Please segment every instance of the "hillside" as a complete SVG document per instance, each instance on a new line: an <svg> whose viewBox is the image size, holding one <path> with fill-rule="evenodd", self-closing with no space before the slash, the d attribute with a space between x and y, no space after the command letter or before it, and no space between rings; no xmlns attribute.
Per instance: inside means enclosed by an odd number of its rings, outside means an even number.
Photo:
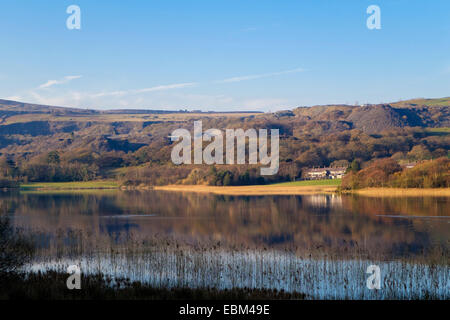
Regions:
<svg viewBox="0 0 450 320"><path fill-rule="evenodd" d="M450 97L444 97L446 98L432 99L426 99L422 98L406 100L397 102L390 104L396 107L412 108L417 107L446 107L450 106Z"/></svg>
<svg viewBox="0 0 450 320"><path fill-rule="evenodd" d="M412 100L380 105L351 106L347 105L336 105L305 107L271 113L226 113L149 110L121 110L103 111L47 106L0 100L0 154L3 164L3 175L13 174L18 177L26 177L31 181L41 181L90 179L118 174L128 179L151 181L158 179L158 184L186 179L194 167L172 168L170 160L172 143L168 138L173 130L180 128L192 129L194 120L203 120L203 130L210 128L280 128L280 174L274 181L282 181L299 175L302 167L338 164L344 165L356 160L363 163L379 158L394 157L400 161L410 161L445 156L450 149L450 109L447 98L435 100ZM57 153L57 164L66 171L64 176L51 164L53 174L58 174L59 178L49 175L47 166L52 162L47 156L53 152ZM237 180L248 168L231 166L226 168ZM209 173L202 172L194 179L204 179ZM141 172L140 165L149 168ZM258 179L251 173L248 179ZM181 170L177 174L172 170Z"/></svg>
<svg viewBox="0 0 450 320"><path fill-rule="evenodd" d="M405 101L390 104L354 106L341 105L318 106L297 108L293 111L297 116L309 121L343 121L351 124L352 128L360 129L368 133L374 133L385 130L402 127L450 127L450 98L442 99L425 99Z"/></svg>
<svg viewBox="0 0 450 320"><path fill-rule="evenodd" d="M246 117L261 116L279 118L291 118L309 123L326 123L330 127L339 127L343 124L349 128L361 129L365 132L374 133L384 130L402 127L450 127L450 97L440 99L418 99L396 102L390 104L354 106L346 105L328 105L297 108L291 111L279 112L272 114L263 114L259 112L242 111L238 112L191 112L184 110L177 111L132 109L96 110L59 107L25 103L0 99L0 124L4 125L17 124L26 131L30 130L25 123L30 123L31 128L36 126L36 121L47 122L120 122L183 121L194 118L205 117ZM9 129L4 127L0 131L6 133ZM10 128L16 132L17 125ZM45 132L47 126L43 125L43 132Z"/></svg>

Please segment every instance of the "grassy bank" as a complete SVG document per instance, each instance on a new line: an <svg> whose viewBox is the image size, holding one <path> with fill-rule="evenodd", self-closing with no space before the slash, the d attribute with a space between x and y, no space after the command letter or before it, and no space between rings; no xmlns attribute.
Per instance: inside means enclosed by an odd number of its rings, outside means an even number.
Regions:
<svg viewBox="0 0 450 320"><path fill-rule="evenodd" d="M271 186L340 186L341 184L342 179L325 179L321 180L307 180L288 182L274 184L269 185Z"/></svg>
<svg viewBox="0 0 450 320"><path fill-rule="evenodd" d="M137 188L135 189L149 189L169 191L186 192L209 193L225 195L297 195L320 194L327 194L336 192L341 183L341 179L327 179L325 180L310 180L280 183L267 185L233 186L217 186L195 185L171 185ZM111 190L120 188L119 183L111 180L102 180L100 181L72 182L42 182L22 184L20 187L22 191L44 191L48 190L57 191L66 191L77 190L81 191L98 190ZM450 196L450 188L365 188L345 191L341 193L349 193L372 197L378 197L435 196L441 196L446 197Z"/></svg>
<svg viewBox="0 0 450 320"><path fill-rule="evenodd" d="M220 290L212 288L195 289L189 288L155 288L140 282L131 282L127 279L119 279L113 280L102 275L81 276L81 290L67 290L66 283L69 274L52 271L43 273L19 274L4 276L0 276L0 300L18 299L23 300L133 300L235 300L300 299L304 299L305 295L298 293L287 293L283 291L272 290L244 289L238 288L227 290Z"/></svg>
<svg viewBox="0 0 450 320"><path fill-rule="evenodd" d="M89 189L115 189L119 187L119 185L117 182L108 180L100 180L98 181L91 181L69 182L40 182L23 184L19 187L23 190L40 190L44 189L55 190L66 190Z"/></svg>
<svg viewBox="0 0 450 320"><path fill-rule="evenodd" d="M357 194L370 197L416 197L427 196L446 197L450 197L450 188L366 188L354 190L344 192L349 193Z"/></svg>
<svg viewBox="0 0 450 320"><path fill-rule="evenodd" d="M312 194L331 193L336 191L336 187L340 184L340 179L334 180L325 180L303 181L291 182L268 185L232 186L223 187L219 186L191 185L174 185L141 187L131 188L134 189L150 189L172 191L211 193L229 195L291 195ZM119 183L109 180L101 181L71 182L40 182L23 184L19 187L24 191L44 191L48 190L57 191L84 190L116 189L120 188Z"/></svg>
<svg viewBox="0 0 450 320"><path fill-rule="evenodd" d="M151 189L171 191L183 191L220 194L229 195L259 195L306 194L329 193L334 192L340 183L340 179L334 180L317 180L290 182L268 185L234 186L221 187L217 186L191 185L173 185L137 188L138 189ZM19 187L24 191L41 191L50 190L57 191L80 190L111 189L117 189L121 186L117 182L109 180L103 180L101 181L71 182L39 182L23 184Z"/></svg>
<svg viewBox="0 0 450 320"><path fill-rule="evenodd" d="M158 186L153 187L156 190L187 192L210 193L225 195L295 195L318 194L324 194L336 192L336 186L318 185L307 185L303 186L293 185L285 185L281 184L279 185L262 185L240 186L215 186L193 185L180 185Z"/></svg>

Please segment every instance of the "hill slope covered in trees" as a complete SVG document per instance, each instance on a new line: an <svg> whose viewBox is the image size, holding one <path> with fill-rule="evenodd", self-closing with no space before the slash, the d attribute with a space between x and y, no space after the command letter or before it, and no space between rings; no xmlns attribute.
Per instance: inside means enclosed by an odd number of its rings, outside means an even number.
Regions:
<svg viewBox="0 0 450 320"><path fill-rule="evenodd" d="M388 104L359 106L339 105L304 107L272 113L225 113L148 110L126 110L104 111L36 105L4 100L0 100L0 177L25 181L75 181L114 177L128 184L162 184L180 182L190 183L229 184L246 184L290 180L301 177L303 168L313 166L347 165L353 161L359 162L363 167L376 159L391 158L399 162L416 161L449 156L450 144L450 98L432 100L419 99ZM280 169L278 175L273 177L260 177L257 168L250 166L218 166L212 169L207 166L174 166L170 160L170 153L173 146L168 137L174 129L185 128L192 131L194 120L203 120L203 131L209 128L280 129Z"/></svg>

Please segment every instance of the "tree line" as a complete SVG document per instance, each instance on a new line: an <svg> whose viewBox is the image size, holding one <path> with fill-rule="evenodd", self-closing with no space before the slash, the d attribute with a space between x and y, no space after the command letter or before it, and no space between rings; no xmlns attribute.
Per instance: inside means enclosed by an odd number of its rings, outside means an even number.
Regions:
<svg viewBox="0 0 450 320"><path fill-rule="evenodd" d="M450 159L444 157L433 160L427 160L417 164L411 168L401 167L396 160L390 158L377 160L365 168L360 170L350 170L343 179L341 188L344 190L356 189L370 187L387 187L410 188L450 188Z"/></svg>

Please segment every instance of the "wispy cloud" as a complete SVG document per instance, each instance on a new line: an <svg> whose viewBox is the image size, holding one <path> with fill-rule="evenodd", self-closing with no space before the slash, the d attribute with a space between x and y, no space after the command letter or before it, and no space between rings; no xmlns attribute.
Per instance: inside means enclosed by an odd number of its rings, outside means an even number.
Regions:
<svg viewBox="0 0 450 320"><path fill-rule="evenodd" d="M187 83L181 83L165 85L160 85L152 87L140 89L123 90L119 91L102 92L94 94L92 94L92 97L96 98L100 97L115 96L122 96L132 94L137 94L153 92L160 91L165 91L167 90L183 88L196 86L198 83L194 82L191 82Z"/></svg>
<svg viewBox="0 0 450 320"><path fill-rule="evenodd" d="M259 98L257 99L247 99L241 102L241 107L246 110L259 110L257 111L264 110L269 110L273 111L277 110L288 109L292 107L289 101L290 100L278 98Z"/></svg>
<svg viewBox="0 0 450 320"><path fill-rule="evenodd" d="M257 110L277 110L281 108L285 108L290 105L290 101L273 97L260 97L253 99L251 97L241 98L220 94L212 95L204 92L200 94L178 89L221 83L231 83L278 76L303 72L305 69L297 68L288 70L235 77L211 82L189 82L166 84L162 84L144 88L119 89L108 91L78 91L63 87L57 90L46 90L50 88L82 77L80 76L67 76L59 80L50 80L36 88L23 92L19 92L13 97L9 97L13 100L21 100L43 104L75 107L106 108L113 108L118 107L178 109L181 107L186 108L200 108L206 110L234 110L238 109Z"/></svg>
<svg viewBox="0 0 450 320"><path fill-rule="evenodd" d="M110 97L117 97L126 95L129 91L110 91L108 92L102 92L91 94L89 95L93 98Z"/></svg>
<svg viewBox="0 0 450 320"><path fill-rule="evenodd" d="M6 100L19 101L23 100L22 97L23 96L14 95L16 96L9 96L5 98Z"/></svg>
<svg viewBox="0 0 450 320"><path fill-rule="evenodd" d="M136 108L175 110L184 109L221 110L272 110L270 111L285 109L295 106L291 101L285 99L273 97L243 98L238 98L221 94L216 95L200 94L195 94L182 91L173 92L169 91L161 91L160 94L149 94L123 95L120 91L114 92L106 92L101 95L76 91L70 91L61 93L55 92L34 90L28 92L23 95L8 97L8 100L12 100L30 102L47 105L72 107L105 109L124 108Z"/></svg>
<svg viewBox="0 0 450 320"><path fill-rule="evenodd" d="M183 83L175 84L163 85L147 88L136 90L133 91L133 93L143 93L150 92L167 90L174 89L197 86L196 85L198 84L195 82L192 82L188 83Z"/></svg>
<svg viewBox="0 0 450 320"><path fill-rule="evenodd" d="M75 76L66 76L63 78L59 80L49 80L45 83L39 86L40 89L48 88L53 86L63 84L82 77L81 75L77 75Z"/></svg>
<svg viewBox="0 0 450 320"><path fill-rule="evenodd" d="M257 79L278 76L287 74L303 72L305 70L301 68L297 68L295 69L288 70L277 72L268 73L253 75L241 76L229 78L217 81L219 83L227 83L238 82Z"/></svg>

